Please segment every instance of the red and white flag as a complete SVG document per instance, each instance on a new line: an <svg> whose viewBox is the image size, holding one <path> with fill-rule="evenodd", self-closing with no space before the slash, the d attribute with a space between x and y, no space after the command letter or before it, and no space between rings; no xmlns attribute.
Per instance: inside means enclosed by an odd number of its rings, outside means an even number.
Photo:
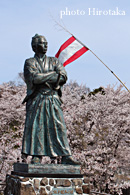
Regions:
<svg viewBox="0 0 130 195"><path fill-rule="evenodd" d="M78 58L82 55L87 51L89 50L89 49L82 45L79 41L74 38L76 37L71 36L73 37L71 37L62 45L61 46L59 50L55 56L57 58L58 58L61 63L63 63L63 66L65 66L70 63L77 59Z"/></svg>

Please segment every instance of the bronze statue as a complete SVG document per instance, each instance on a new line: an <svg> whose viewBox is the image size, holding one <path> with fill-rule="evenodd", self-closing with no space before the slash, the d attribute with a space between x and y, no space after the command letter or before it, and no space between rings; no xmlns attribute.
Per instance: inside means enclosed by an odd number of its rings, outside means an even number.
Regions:
<svg viewBox="0 0 130 195"><path fill-rule="evenodd" d="M62 156L61 163L64 164L80 164L71 158L71 153L67 138L66 126L64 120L62 111L61 106L62 103L60 98L62 95L61 88L66 82L67 78L67 74L63 66L56 57L46 57L47 47L48 43L45 37L37 34L32 38L32 48L35 53L34 57L30 58L25 61L24 70L24 74L25 80L27 87L27 95L23 103L26 102L26 117L24 133L22 147L22 157L24 162L27 156L31 154L32 158L31 163L40 163L43 156L49 156L53 160L58 156Z"/></svg>

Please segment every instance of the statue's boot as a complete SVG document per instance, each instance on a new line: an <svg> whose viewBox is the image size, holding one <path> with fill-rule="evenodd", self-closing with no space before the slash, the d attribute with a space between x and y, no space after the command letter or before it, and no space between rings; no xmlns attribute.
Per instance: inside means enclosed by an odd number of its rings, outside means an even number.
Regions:
<svg viewBox="0 0 130 195"><path fill-rule="evenodd" d="M31 160L31 164L40 164L42 160L42 157L40 156L33 156Z"/></svg>
<svg viewBox="0 0 130 195"><path fill-rule="evenodd" d="M73 159L72 156L63 156L61 162L61 164L76 165L80 165L81 163Z"/></svg>

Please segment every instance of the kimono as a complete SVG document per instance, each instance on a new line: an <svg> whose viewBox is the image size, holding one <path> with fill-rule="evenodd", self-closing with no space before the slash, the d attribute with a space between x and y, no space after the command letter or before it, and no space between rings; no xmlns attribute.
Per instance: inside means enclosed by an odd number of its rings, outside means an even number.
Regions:
<svg viewBox="0 0 130 195"><path fill-rule="evenodd" d="M69 144L67 138L67 132L62 110L61 107L61 100L59 96L61 93L61 85L58 90L54 88L54 83L49 84L48 81L53 77L53 73L60 73L63 81L62 85L66 83L67 77L66 71L63 66L58 60L57 58L53 57L47 57L46 55L42 63L36 54L33 58L30 58L25 61L24 69L24 73L25 81L27 86L27 90L26 117L24 132L22 146L22 153L24 154L38 156L48 156L52 157L61 156L67 156L71 155Z"/></svg>

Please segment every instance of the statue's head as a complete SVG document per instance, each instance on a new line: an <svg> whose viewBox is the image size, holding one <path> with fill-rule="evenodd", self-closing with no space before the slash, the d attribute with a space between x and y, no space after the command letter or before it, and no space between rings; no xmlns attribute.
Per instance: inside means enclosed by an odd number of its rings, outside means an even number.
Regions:
<svg viewBox="0 0 130 195"><path fill-rule="evenodd" d="M31 41L32 48L35 53L39 53L44 54L47 52L47 47L48 43L45 37L41 35L35 34L34 38L33 36L32 39L32 43Z"/></svg>

